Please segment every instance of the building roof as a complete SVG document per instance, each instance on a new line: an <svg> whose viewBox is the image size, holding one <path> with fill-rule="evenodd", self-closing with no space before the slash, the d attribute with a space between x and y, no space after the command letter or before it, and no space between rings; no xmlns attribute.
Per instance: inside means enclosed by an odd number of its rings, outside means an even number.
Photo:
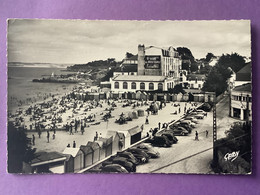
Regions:
<svg viewBox="0 0 260 195"><path fill-rule="evenodd" d="M69 154L74 157L76 157L78 153L80 150L80 148L72 148L66 147L64 151L63 150L63 154Z"/></svg>
<svg viewBox="0 0 260 195"><path fill-rule="evenodd" d="M81 145L80 148L83 152L84 154L88 154L93 152L93 150L91 146L87 146Z"/></svg>
<svg viewBox="0 0 260 195"><path fill-rule="evenodd" d="M106 137L109 138L112 136L113 138L114 139L117 134L117 132L115 131L108 130L110 131L107 131Z"/></svg>
<svg viewBox="0 0 260 195"><path fill-rule="evenodd" d="M96 150L100 148L99 144L96 142L89 141L87 144L87 146L89 146L94 150Z"/></svg>
<svg viewBox="0 0 260 195"><path fill-rule="evenodd" d="M141 128L138 127L140 126L136 126L130 129L128 129L128 131L131 136L136 134L140 132L142 132Z"/></svg>
<svg viewBox="0 0 260 195"><path fill-rule="evenodd" d="M31 165L34 166L45 164L52 162L54 162L66 160L66 156L60 153L56 152L37 152L39 153L35 153L35 156L33 160L31 161Z"/></svg>
<svg viewBox="0 0 260 195"><path fill-rule="evenodd" d="M236 73L236 81L251 81L251 67L252 65L250 61L249 63L248 63L241 69Z"/></svg>
<svg viewBox="0 0 260 195"><path fill-rule="evenodd" d="M192 80L201 79L205 79L206 76L203 74L188 74L187 76L187 80Z"/></svg>
<svg viewBox="0 0 260 195"><path fill-rule="evenodd" d="M134 55L131 57L124 60L138 60L138 55Z"/></svg>
<svg viewBox="0 0 260 195"><path fill-rule="evenodd" d="M102 141L103 143L103 145L107 145L113 142L113 137L112 136L108 138L98 138L100 139L97 141Z"/></svg>
<svg viewBox="0 0 260 195"><path fill-rule="evenodd" d="M242 85L241 85L234 88L233 91L238 91L251 92L251 83L247 83Z"/></svg>
<svg viewBox="0 0 260 195"><path fill-rule="evenodd" d="M168 78L164 76L160 76L144 75L118 75L112 79L115 81L138 81L136 82L140 81L155 82L162 82L166 80Z"/></svg>

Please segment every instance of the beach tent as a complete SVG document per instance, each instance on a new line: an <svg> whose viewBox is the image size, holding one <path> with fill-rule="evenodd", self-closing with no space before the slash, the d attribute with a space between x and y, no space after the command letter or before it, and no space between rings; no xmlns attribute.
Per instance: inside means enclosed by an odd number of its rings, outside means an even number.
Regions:
<svg viewBox="0 0 260 195"><path fill-rule="evenodd" d="M93 152L93 161L92 159L93 163L93 164L100 160L100 147L98 143L89 141L87 144L87 146L90 146L92 148Z"/></svg>
<svg viewBox="0 0 260 195"><path fill-rule="evenodd" d="M141 91L137 91L139 92L136 92L136 99L139 100L141 99L142 92Z"/></svg>
<svg viewBox="0 0 260 195"><path fill-rule="evenodd" d="M84 155L83 151L80 150L80 148L68 148L67 146L63 152L63 154L67 154L72 156L73 162L73 171L76 172L82 169L83 169L84 165Z"/></svg>
<svg viewBox="0 0 260 195"><path fill-rule="evenodd" d="M138 112L136 111L132 111L132 118L134 119L138 119Z"/></svg>
<svg viewBox="0 0 260 195"><path fill-rule="evenodd" d="M140 117L144 116L144 110L140 109L138 109L137 112L138 112L138 116L142 116Z"/></svg>
<svg viewBox="0 0 260 195"><path fill-rule="evenodd" d="M93 164L93 153L94 153L91 147L89 146L81 145L80 148L83 152L84 154L84 166L85 168Z"/></svg>
<svg viewBox="0 0 260 195"><path fill-rule="evenodd" d="M107 138L109 137L103 138L99 138L98 142L99 141L102 141L103 142L103 146L105 149L105 157L110 156L112 153L112 147L113 137L111 136L112 137Z"/></svg>
<svg viewBox="0 0 260 195"><path fill-rule="evenodd" d="M113 99L118 99L119 97L119 93L113 93Z"/></svg>
<svg viewBox="0 0 260 195"><path fill-rule="evenodd" d="M50 173L48 172L57 173L64 173L65 171L65 166L66 156L60 153L56 152L36 152L34 156L30 163L27 163L23 162L23 173Z"/></svg>
<svg viewBox="0 0 260 195"><path fill-rule="evenodd" d="M147 93L146 92L142 92L140 95L140 100L142 100L146 101L147 99Z"/></svg>
<svg viewBox="0 0 260 195"><path fill-rule="evenodd" d="M120 150L120 142L119 144L120 140L120 137L118 133L119 132L113 131L107 131L106 137L108 138L112 137L112 154L114 154Z"/></svg>

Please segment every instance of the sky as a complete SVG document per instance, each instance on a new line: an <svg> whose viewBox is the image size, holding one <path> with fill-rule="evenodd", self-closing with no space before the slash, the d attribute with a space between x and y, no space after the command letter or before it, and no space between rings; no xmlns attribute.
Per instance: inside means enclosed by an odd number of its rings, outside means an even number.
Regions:
<svg viewBox="0 0 260 195"><path fill-rule="evenodd" d="M242 56L251 57L251 43L250 20L235 20L227 21L223 20L207 21L124 21L108 21L93 20L53 20L31 19L12 19L8 21L8 62L45 63L72 64L78 64L96 60L104 60L108 58L116 58L119 62L125 57L126 51L137 55L137 50L138 44L143 44L147 47L148 46L166 47L173 46L174 48L181 47L186 47L190 49L194 57L198 59L205 57L208 52L210 52L217 56L228 53L236 52Z"/></svg>

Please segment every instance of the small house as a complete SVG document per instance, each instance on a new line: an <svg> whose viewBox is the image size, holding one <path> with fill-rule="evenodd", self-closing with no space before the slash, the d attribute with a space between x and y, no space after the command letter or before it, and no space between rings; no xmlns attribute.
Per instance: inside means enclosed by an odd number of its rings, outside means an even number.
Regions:
<svg viewBox="0 0 260 195"><path fill-rule="evenodd" d="M87 146L90 146L92 148L93 152L93 159L92 157L93 164L100 160L100 147L98 143L97 142L93 142L89 141L87 144Z"/></svg>
<svg viewBox="0 0 260 195"><path fill-rule="evenodd" d="M94 153L91 147L89 146L81 145L80 148L83 152L84 154L84 166L85 168L93 164L93 153Z"/></svg>

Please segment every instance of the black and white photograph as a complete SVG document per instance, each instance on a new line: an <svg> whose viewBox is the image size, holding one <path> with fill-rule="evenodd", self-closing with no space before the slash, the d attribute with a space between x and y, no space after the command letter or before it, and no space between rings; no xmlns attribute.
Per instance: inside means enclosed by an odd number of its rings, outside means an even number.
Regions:
<svg viewBox="0 0 260 195"><path fill-rule="evenodd" d="M25 174L53 174L76 173L90 174L107 173L222 174L252 174L252 130L251 35L250 20L169 20L163 21L109 20L8 19L7 23L8 83L8 129L7 133L8 173Z"/></svg>

